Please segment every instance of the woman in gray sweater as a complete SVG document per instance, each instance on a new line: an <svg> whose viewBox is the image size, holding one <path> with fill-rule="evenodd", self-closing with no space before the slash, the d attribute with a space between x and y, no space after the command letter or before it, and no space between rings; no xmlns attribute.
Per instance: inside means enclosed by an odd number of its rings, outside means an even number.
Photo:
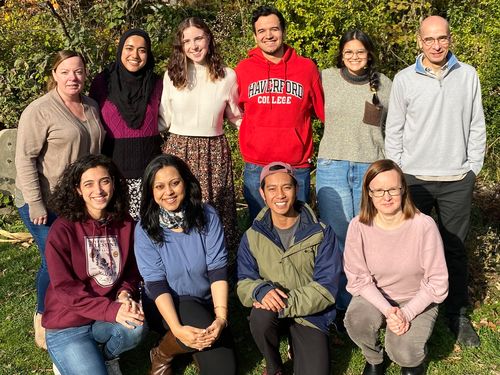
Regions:
<svg viewBox="0 0 500 375"><path fill-rule="evenodd" d="M340 40L337 58L337 68L328 68L321 72L325 98L325 125L324 134L319 146L316 186L318 206L321 220L330 225L336 234L343 252L348 225L352 218L359 213L363 175L371 163L384 157L383 129L385 121L391 85L390 79L376 71L374 46L370 38L360 30L352 30L344 34ZM343 330L342 319L352 296L345 290L346 276L342 274L336 301L338 313L339 330Z"/></svg>

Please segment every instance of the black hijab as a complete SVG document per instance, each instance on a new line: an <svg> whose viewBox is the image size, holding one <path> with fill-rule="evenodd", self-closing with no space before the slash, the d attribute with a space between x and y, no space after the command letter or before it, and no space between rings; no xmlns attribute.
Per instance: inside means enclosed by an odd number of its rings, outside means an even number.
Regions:
<svg viewBox="0 0 500 375"><path fill-rule="evenodd" d="M155 63L151 48L151 41L148 34L144 31L140 29L131 29L124 33L120 39L117 51L117 57L115 62L110 64L106 69L106 73L108 82L108 98L116 107L129 128L138 129L142 124L145 114L148 101L154 88L157 77L153 71ZM145 66L136 72L131 72L127 70L121 61L122 52L126 39L134 35L140 36L145 39L147 50L147 61Z"/></svg>

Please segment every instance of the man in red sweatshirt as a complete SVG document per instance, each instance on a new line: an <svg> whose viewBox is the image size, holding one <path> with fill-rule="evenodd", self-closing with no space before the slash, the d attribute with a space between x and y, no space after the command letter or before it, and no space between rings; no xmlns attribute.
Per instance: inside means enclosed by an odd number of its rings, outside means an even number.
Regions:
<svg viewBox="0 0 500 375"><path fill-rule="evenodd" d="M318 69L312 60L299 56L294 49L283 42L285 31L285 21L283 16L277 9L267 6L261 6L254 11L252 17L253 31L257 47L249 51L248 58L241 61L235 69L239 88L239 104L244 113L239 135L240 149L245 162L244 179L244 195L249 207L251 221L265 205L259 194L259 177L263 166L275 160L281 160L293 166L296 170L296 177L299 183L297 198L305 202L309 202L311 161L313 150L311 116L313 112L324 123L324 97Z"/></svg>

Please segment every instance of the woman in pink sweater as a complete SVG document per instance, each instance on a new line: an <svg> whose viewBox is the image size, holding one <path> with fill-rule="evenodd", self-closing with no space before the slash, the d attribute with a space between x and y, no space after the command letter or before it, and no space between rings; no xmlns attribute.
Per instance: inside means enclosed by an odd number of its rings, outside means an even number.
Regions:
<svg viewBox="0 0 500 375"><path fill-rule="evenodd" d="M401 374L408 375L425 374L426 343L431 335L438 312L438 306L448 295L448 276L441 237L433 219L417 210L412 201L401 169L392 160L380 160L371 164L364 177L360 214L351 221L347 234L344 257L344 268L348 280L347 289L354 297L348 308L344 322L349 336L361 349L367 361L362 375L384 375L384 350L379 341L379 330L386 325L385 348L391 360L401 366Z"/></svg>

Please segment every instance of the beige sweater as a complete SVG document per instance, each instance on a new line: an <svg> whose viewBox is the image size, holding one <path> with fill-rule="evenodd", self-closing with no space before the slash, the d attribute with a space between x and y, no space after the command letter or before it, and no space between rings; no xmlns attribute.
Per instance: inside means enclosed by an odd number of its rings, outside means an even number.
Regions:
<svg viewBox="0 0 500 375"><path fill-rule="evenodd" d="M50 193L53 189L66 166L80 157L89 153L96 154L100 152L105 133L99 119L99 110L94 100L82 95L82 101L87 121L81 121L66 107L56 90L54 89L43 96L30 103L21 115L18 127L15 163L16 167L16 206L21 207L27 202L31 219L42 216L47 214L46 204Z"/></svg>

